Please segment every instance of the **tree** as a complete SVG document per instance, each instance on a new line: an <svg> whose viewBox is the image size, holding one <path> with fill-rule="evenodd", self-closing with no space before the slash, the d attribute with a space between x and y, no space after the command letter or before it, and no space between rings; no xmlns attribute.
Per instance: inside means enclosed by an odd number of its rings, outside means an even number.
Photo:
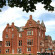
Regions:
<svg viewBox="0 0 55 55"><path fill-rule="evenodd" d="M35 4L42 2L40 3L44 4L44 6L45 10L52 11L54 11L54 7L49 4L53 1L51 0L0 0L0 8L4 8L2 7L7 5L6 2L8 3L8 6L13 8L14 6L17 7L22 8L23 6L23 11L30 12L28 11L35 12L33 11L37 9L36 8ZM1 10L0 9L0 11L1 11Z"/></svg>

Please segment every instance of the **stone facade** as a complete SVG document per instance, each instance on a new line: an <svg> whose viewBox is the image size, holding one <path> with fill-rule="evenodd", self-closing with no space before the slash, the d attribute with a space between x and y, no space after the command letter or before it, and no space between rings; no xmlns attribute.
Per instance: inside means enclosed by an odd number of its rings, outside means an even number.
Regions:
<svg viewBox="0 0 55 55"><path fill-rule="evenodd" d="M4 30L3 33L2 37L3 39L2 43L1 41L0 43L3 45L0 47L1 51L1 54L31 54L44 53L46 48L48 49L50 46L51 45L52 46L52 39L48 36L48 38L46 39L45 32L46 32L46 28L43 21L42 20L41 25L39 19L37 22L32 19L32 15L30 15L29 19L25 25L26 26L20 27L18 27L13 24L15 23L12 23L12 25L7 24L7 25ZM48 45L48 42L49 44L50 44L48 48L46 45L47 43ZM51 41L47 40L47 39L51 39L49 40ZM49 43L49 42L51 42L51 43Z"/></svg>

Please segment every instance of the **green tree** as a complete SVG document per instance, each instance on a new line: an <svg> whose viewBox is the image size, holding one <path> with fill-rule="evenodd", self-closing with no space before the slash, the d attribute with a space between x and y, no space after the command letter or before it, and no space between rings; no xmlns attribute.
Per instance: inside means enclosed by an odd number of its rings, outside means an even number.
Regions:
<svg viewBox="0 0 55 55"><path fill-rule="evenodd" d="M35 4L39 3L44 4L44 9L50 11L54 11L54 7L49 4L53 1L51 0L0 0L0 8L3 8L3 6L6 6L6 1L9 7L15 7L13 6L21 8L23 7L23 11L30 12L28 11L35 12L33 11L37 9L36 8ZM0 11L1 11L1 10L0 9Z"/></svg>

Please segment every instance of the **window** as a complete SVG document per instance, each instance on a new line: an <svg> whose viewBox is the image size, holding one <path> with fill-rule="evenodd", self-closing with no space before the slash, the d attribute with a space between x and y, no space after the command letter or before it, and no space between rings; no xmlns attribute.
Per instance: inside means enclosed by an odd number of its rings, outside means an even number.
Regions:
<svg viewBox="0 0 55 55"><path fill-rule="evenodd" d="M39 50L42 52L45 50L42 48Z"/></svg>
<svg viewBox="0 0 55 55"><path fill-rule="evenodd" d="M39 44L42 45L42 42Z"/></svg>
<svg viewBox="0 0 55 55"><path fill-rule="evenodd" d="M12 34L12 39L14 36L14 34Z"/></svg>
<svg viewBox="0 0 55 55"><path fill-rule="evenodd" d="M42 36L43 38L43 34L42 32Z"/></svg>
<svg viewBox="0 0 55 55"><path fill-rule="evenodd" d="M33 32L32 30L32 34L33 36Z"/></svg>
<svg viewBox="0 0 55 55"><path fill-rule="evenodd" d="M32 25L30 24L29 24L30 26Z"/></svg>
<svg viewBox="0 0 55 55"><path fill-rule="evenodd" d="M6 53L9 53L9 49L6 49Z"/></svg>
<svg viewBox="0 0 55 55"><path fill-rule="evenodd" d="M39 37L40 35L40 30L39 32Z"/></svg>
<svg viewBox="0 0 55 55"><path fill-rule="evenodd" d="M18 48L17 52L20 53L22 52L22 49L20 48Z"/></svg>
<svg viewBox="0 0 55 55"><path fill-rule="evenodd" d="M27 49L27 52L30 52L31 50L31 48L29 46Z"/></svg>
<svg viewBox="0 0 55 55"><path fill-rule="evenodd" d="M12 32L14 30L12 27Z"/></svg>
<svg viewBox="0 0 55 55"><path fill-rule="evenodd" d="M1 42L0 44L0 48L2 46Z"/></svg>
<svg viewBox="0 0 55 55"><path fill-rule="evenodd" d="M33 45L33 40L29 39L27 41L27 45Z"/></svg>
<svg viewBox="0 0 55 55"><path fill-rule="evenodd" d="M31 35L31 31L27 31L27 35Z"/></svg>
<svg viewBox="0 0 55 55"><path fill-rule="evenodd" d="M12 53L14 53L14 49L12 49Z"/></svg>
<svg viewBox="0 0 55 55"><path fill-rule="evenodd" d="M1 54L1 50L0 48L0 52Z"/></svg>
<svg viewBox="0 0 55 55"><path fill-rule="evenodd" d="M6 29L6 32L8 32L8 29Z"/></svg>
<svg viewBox="0 0 55 55"><path fill-rule="evenodd" d="M6 34L6 38L8 38L8 34Z"/></svg>
<svg viewBox="0 0 55 55"><path fill-rule="evenodd" d="M42 53L42 48L40 50Z"/></svg>
<svg viewBox="0 0 55 55"><path fill-rule="evenodd" d="M27 35L33 35L33 31L27 31Z"/></svg>
<svg viewBox="0 0 55 55"><path fill-rule="evenodd" d="M24 28L20 27L20 31L23 31L23 29Z"/></svg>
<svg viewBox="0 0 55 55"><path fill-rule="evenodd" d="M10 46L10 41L6 41L6 46Z"/></svg>
<svg viewBox="0 0 55 55"><path fill-rule="evenodd" d="M22 35L23 34L19 33L19 37L22 37Z"/></svg>
<svg viewBox="0 0 55 55"><path fill-rule="evenodd" d="M19 46L22 46L22 40L19 40Z"/></svg>

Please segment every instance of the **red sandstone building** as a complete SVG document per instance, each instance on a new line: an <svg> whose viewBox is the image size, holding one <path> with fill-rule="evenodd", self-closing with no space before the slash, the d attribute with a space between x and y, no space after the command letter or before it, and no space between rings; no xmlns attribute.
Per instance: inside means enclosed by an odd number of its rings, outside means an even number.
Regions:
<svg viewBox="0 0 55 55"><path fill-rule="evenodd" d="M0 52L1 54L37 54L37 53L44 53L45 52L46 48L48 48L48 47L46 47L45 43L46 44L46 36L45 36L46 28L43 21L42 20L41 25L39 20L37 22L32 19L32 15L31 14L29 20L27 22L24 27L18 27L14 25L14 23L12 23L12 25L9 25L8 23L3 32L3 35L2 35L3 41L0 42ZM52 40L49 40L52 41ZM50 39L52 39L50 38Z"/></svg>

